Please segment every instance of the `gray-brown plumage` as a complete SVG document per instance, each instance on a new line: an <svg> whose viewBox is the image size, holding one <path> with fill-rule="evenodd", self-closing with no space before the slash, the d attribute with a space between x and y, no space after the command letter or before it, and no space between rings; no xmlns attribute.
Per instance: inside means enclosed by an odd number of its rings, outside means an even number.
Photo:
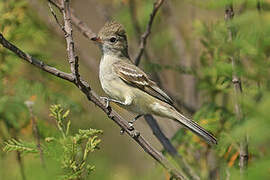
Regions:
<svg viewBox="0 0 270 180"><path fill-rule="evenodd" d="M111 98L108 100L115 102L127 110L140 114L152 114L172 119L194 132L196 134L203 138L209 143L217 144L216 138L197 124L191 120L182 115L173 105L172 99L162 90L158 87L156 83L149 78L148 75L139 68L133 64L128 55L128 46L126 33L122 25L114 21L112 21L105 24L103 28L99 32L97 37L92 39L97 42L102 51L102 56L100 64L100 69L99 76L102 87L105 92Z"/></svg>
<svg viewBox="0 0 270 180"><path fill-rule="evenodd" d="M124 63L120 61L113 64L114 69L115 67L115 72L118 74L121 79L127 83L144 91L150 95L155 97L173 106L173 102L171 98L163 91L158 87L156 83L149 78L146 73L145 73L140 69L136 66L132 64Z"/></svg>

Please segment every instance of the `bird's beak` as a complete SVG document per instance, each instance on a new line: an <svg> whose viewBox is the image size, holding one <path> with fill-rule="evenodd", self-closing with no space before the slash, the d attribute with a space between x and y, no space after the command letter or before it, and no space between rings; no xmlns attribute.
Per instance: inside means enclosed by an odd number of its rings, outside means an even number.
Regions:
<svg viewBox="0 0 270 180"><path fill-rule="evenodd" d="M100 37L96 36L96 37L91 38L91 40L97 42L98 43L102 43L102 41Z"/></svg>

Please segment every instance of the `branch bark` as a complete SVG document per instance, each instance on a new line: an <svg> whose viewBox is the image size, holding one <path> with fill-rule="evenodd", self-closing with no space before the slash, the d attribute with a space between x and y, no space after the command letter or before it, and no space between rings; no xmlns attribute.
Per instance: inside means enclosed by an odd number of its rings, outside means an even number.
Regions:
<svg viewBox="0 0 270 180"><path fill-rule="evenodd" d="M237 58L234 54L230 58L232 65L233 73L232 77L232 81L234 88L235 109L236 115L239 122L243 120L243 113L240 105L239 98L240 98L243 91L241 81L236 72ZM245 136L241 138L239 152L239 165L241 174L243 174L244 170L247 168L248 162L248 146L247 137L245 134ZM232 4L229 4L225 9L225 21L228 23L233 19L234 15L234 12ZM228 24L229 41L233 41L235 35L231 26Z"/></svg>
<svg viewBox="0 0 270 180"><path fill-rule="evenodd" d="M154 3L152 13L150 14L150 18L147 25L146 31L142 34L139 47L139 51L135 57L135 65L138 65L140 62L140 60L144 52L147 39L151 32L152 25L156 14L159 9L164 1L165 0L158 0Z"/></svg>
<svg viewBox="0 0 270 180"><path fill-rule="evenodd" d="M96 35L87 25L87 24L80 20L75 14L73 9L71 7L70 10L70 14L71 20L75 26L86 38L90 40L91 38L96 37ZM60 10L61 10L61 3L60 5L59 0L48 0L48 1Z"/></svg>
<svg viewBox="0 0 270 180"><path fill-rule="evenodd" d="M65 40L66 38L67 49L68 59L70 66L71 71L76 83L80 83L80 76L78 68L79 67L78 60L78 56L76 56L74 47L74 43L72 35L71 15L70 11L69 2L70 4L69 0L62 0L62 4L61 11L63 16L64 24Z"/></svg>
<svg viewBox="0 0 270 180"><path fill-rule="evenodd" d="M153 133L161 143L164 148L174 159L180 166L183 170L183 171L190 179L195 180L200 180L200 178L195 172L189 165L185 160L178 152L175 147L174 147L170 141L165 135L160 128L155 118L151 115L145 115L144 117L147 123L151 128Z"/></svg>
<svg viewBox="0 0 270 180"><path fill-rule="evenodd" d="M130 127L127 121L122 118L119 114L109 107L106 107L106 105L92 89L91 91L90 85L85 81L80 78L76 80L76 67L70 69L75 70L75 77L74 73L70 74L66 73L46 64L39 60L34 58L28 54L24 52L14 45L5 39L3 35L0 32L0 42L4 47L8 49L14 53L19 57L29 63L40 69L49 73L55 76L68 81L72 83L78 87L85 95L88 99L88 100L92 102L97 106L104 112L108 115L107 116L123 129L124 129L126 133L138 143L144 151L161 164L164 168L168 170L171 175L177 179L187 179L183 174L176 169L170 163L164 156L153 147L143 138L138 131L134 129L130 130ZM71 55L70 51L68 55ZM73 47L74 43L72 46ZM71 57L74 58L76 57Z"/></svg>

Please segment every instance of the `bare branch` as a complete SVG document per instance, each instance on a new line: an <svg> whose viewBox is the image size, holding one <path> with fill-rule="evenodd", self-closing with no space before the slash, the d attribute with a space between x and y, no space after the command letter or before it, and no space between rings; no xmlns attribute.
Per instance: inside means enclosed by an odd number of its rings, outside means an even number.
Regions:
<svg viewBox="0 0 270 180"><path fill-rule="evenodd" d="M22 51L18 48L6 40L0 32L0 43L6 48L10 50L16 54L19 57L23 59L29 63L42 70L54 75L55 76L59 77L68 81L73 82L74 80L74 79L71 74L67 73L66 73L48 65L47 65L41 61L36 59L32 57L28 54Z"/></svg>
<svg viewBox="0 0 270 180"><path fill-rule="evenodd" d="M233 54L230 58L232 65L233 73L232 77L232 81L234 88L235 110L237 118L239 122L242 121L243 117L243 113L239 102L239 98L240 98L243 91L242 88L241 80L240 79L236 73L236 58L238 58L234 55ZM240 171L242 174L247 167L248 163L248 147L247 136L245 135L241 140L240 142L239 157L240 155L239 160ZM228 23L232 20L234 16L234 12L232 4L229 4L225 9L225 21ZM228 25L229 40L230 42L233 41L234 37L235 37L232 29L233 28Z"/></svg>
<svg viewBox="0 0 270 180"><path fill-rule="evenodd" d="M70 65L71 72L76 81L77 84L79 80L80 82L80 76L78 68L79 64L78 63L78 56L76 56L74 47L74 43L72 35L72 29L70 13L69 0L62 0L63 9L62 7L61 10L61 11L63 15L64 23L64 29L66 33L65 36L67 47L68 60Z"/></svg>
<svg viewBox="0 0 270 180"><path fill-rule="evenodd" d="M25 170L22 158L21 152L17 151L16 153L17 155L16 159L17 158L18 165L19 164L21 176L22 176L22 180L26 180Z"/></svg>
<svg viewBox="0 0 270 180"><path fill-rule="evenodd" d="M87 24L82 21L74 14L74 10L71 8L70 7L71 15L71 19L75 26L86 38L91 39L91 38L96 37L96 35L87 25ZM61 6L58 0L47 0L51 3L60 10L61 10Z"/></svg>
<svg viewBox="0 0 270 180"><path fill-rule="evenodd" d="M189 165L185 160L178 152L174 146L172 145L170 141L165 135L160 128L156 120L152 115L145 115L144 117L146 121L151 128L153 133L157 138L163 146L166 151L171 155L180 166L183 170L183 171L190 179L195 180L200 180L200 178Z"/></svg>
<svg viewBox="0 0 270 180"><path fill-rule="evenodd" d="M139 47L139 51L135 57L135 65L138 65L145 49L146 42L149 35L150 35L153 22L154 19L157 12L161 6L164 1L165 0L158 0L154 3L152 13L151 12L149 21L147 25L146 31L142 34Z"/></svg>
<svg viewBox="0 0 270 180"><path fill-rule="evenodd" d="M261 12L262 9L261 4L261 0L257 0L256 7L259 13L260 12Z"/></svg>
<svg viewBox="0 0 270 180"><path fill-rule="evenodd" d="M64 28L64 27L59 21L56 14L53 9L51 5L51 2L49 2L48 5L51 12L53 16L56 21L56 22L62 31L66 34L67 34L67 33Z"/></svg>
<svg viewBox="0 0 270 180"><path fill-rule="evenodd" d="M17 47L6 40L0 32L0 42L4 47L8 49L27 62L42 70L47 72L55 76L63 79L73 83L85 94L89 101L93 102L97 106L106 113L108 117L121 127L120 128L125 130L125 132L137 142L144 150L148 154L161 164L164 168L168 170L171 175L177 179L187 179L182 173L175 169L167 159L144 139L136 129L130 130L130 127L127 121L122 118L119 114L109 107L106 107L106 103L102 102L98 95L92 90L87 82L81 80L83 85L77 84L72 74L65 73L53 67L47 65L43 63L43 62L32 57L28 54L24 52Z"/></svg>

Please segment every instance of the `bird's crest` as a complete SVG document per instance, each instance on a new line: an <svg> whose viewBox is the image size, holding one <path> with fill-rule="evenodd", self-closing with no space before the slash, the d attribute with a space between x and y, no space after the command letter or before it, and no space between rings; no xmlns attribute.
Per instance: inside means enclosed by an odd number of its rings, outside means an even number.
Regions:
<svg viewBox="0 0 270 180"><path fill-rule="evenodd" d="M99 31L98 35L101 36L107 36L115 34L115 35L124 36L126 35L126 33L122 24L119 23L114 20L106 22L102 29Z"/></svg>

